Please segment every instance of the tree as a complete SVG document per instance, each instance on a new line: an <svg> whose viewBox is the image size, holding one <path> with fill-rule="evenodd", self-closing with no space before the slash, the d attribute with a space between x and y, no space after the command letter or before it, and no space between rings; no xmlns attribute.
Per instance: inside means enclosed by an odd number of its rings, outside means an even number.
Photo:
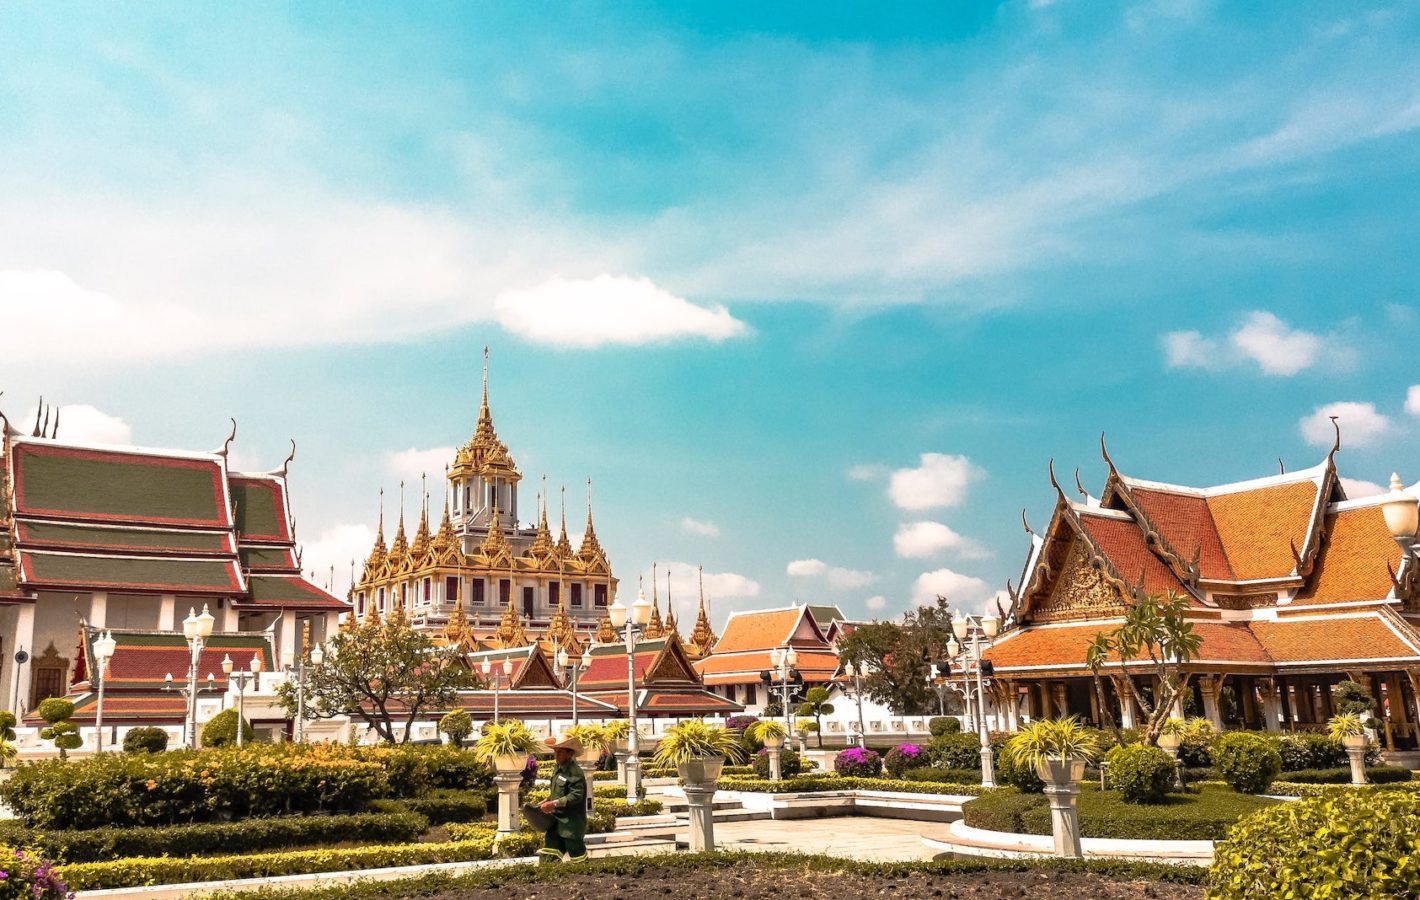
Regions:
<svg viewBox="0 0 1420 900"><path fill-rule="evenodd" d="M1144 714L1143 742L1155 746L1158 737L1186 689L1188 680L1185 667L1198 656L1202 640L1186 617L1189 606L1188 598L1171 590L1166 596L1148 595L1128 607L1124 622L1113 631L1099 635L1091 646L1086 662L1093 658L1102 667L1110 655L1114 655L1121 682L1132 687L1128 666L1130 662L1147 661L1156 680L1154 691L1131 691Z"/></svg>
<svg viewBox="0 0 1420 900"><path fill-rule="evenodd" d="M1105 690L1101 669L1107 664L1111 647L1109 639L1104 633L1097 633L1087 649L1085 661L1092 674L1102 726L1115 731L1112 712Z"/></svg>
<svg viewBox="0 0 1420 900"><path fill-rule="evenodd" d="M362 720L387 743L397 742L408 743L414 722L427 711L456 706L459 690L479 684L457 646L436 647L427 635L413 630L398 612L381 621L363 623L328 639L323 664L306 668L304 708L308 717L325 718L346 715ZM299 685L288 681L277 689L280 701L291 716L296 715Z"/></svg>
<svg viewBox="0 0 1420 900"><path fill-rule="evenodd" d="M40 732L41 739L52 741L57 749L61 760L67 759L67 750L80 748L82 743L78 725L71 720L75 707L71 701L61 698L48 698L40 703L37 710L38 714L49 725Z"/></svg>
<svg viewBox="0 0 1420 900"><path fill-rule="evenodd" d="M840 658L858 664L868 664L869 672L864 681L865 691L873 701L887 706L899 714L922 714L936 710L935 698L927 684L931 664L945 659L947 644L951 637L951 609L947 599L939 595L933 604L917 608L905 614L901 623L876 622L858 627L839 644Z"/></svg>
<svg viewBox="0 0 1420 900"><path fill-rule="evenodd" d="M469 737L473 730L472 721L468 713L461 709L448 713L442 717L438 724L438 730L447 736L450 743L456 746L461 746L465 740Z"/></svg>
<svg viewBox="0 0 1420 900"><path fill-rule="evenodd" d="M220 712L209 720L203 728L201 738L201 746L215 748L237 746L237 734L238 710L231 708ZM243 743L248 744L254 740L254 732L248 720L240 718Z"/></svg>
<svg viewBox="0 0 1420 900"><path fill-rule="evenodd" d="M831 715L834 711L834 705L828 702L830 694L827 688L820 686L811 687L806 693L803 702L799 704L796 714L800 716L811 716L814 721L814 729L817 733L817 747L822 750L821 718L825 715Z"/></svg>
<svg viewBox="0 0 1420 900"><path fill-rule="evenodd" d="M1337 684L1335 694L1335 709L1338 714L1352 714L1358 716L1375 711L1377 703L1365 686L1351 680L1343 680Z"/></svg>

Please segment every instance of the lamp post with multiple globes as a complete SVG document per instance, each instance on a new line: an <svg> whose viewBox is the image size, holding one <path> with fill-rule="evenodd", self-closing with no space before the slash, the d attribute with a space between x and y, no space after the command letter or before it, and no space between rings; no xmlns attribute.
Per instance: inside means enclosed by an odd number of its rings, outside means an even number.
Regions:
<svg viewBox="0 0 1420 900"><path fill-rule="evenodd" d="M869 671L867 663L860 663L856 665L850 660L844 667L843 674L852 682L852 694L856 701L858 732L857 741L860 748L866 748L866 739L863 709L863 680L867 675Z"/></svg>
<svg viewBox="0 0 1420 900"><path fill-rule="evenodd" d="M97 752L102 753L104 748L103 711L107 667L116 650L116 642L110 632L105 632L94 641L92 647L96 662L97 700L95 726L97 745Z"/></svg>
<svg viewBox="0 0 1420 900"><path fill-rule="evenodd" d="M607 609L611 625L623 635L627 655L628 689L627 705L629 729L625 769L626 775L627 803L636 803L640 798L639 736L636 711L635 649L645 627L650 620L652 605L645 597L643 589L638 591L638 599L628 608L619 598Z"/></svg>
<svg viewBox="0 0 1420 900"><path fill-rule="evenodd" d="M251 660L247 671L234 671L234 665L229 655L225 655L221 665L223 670L229 681L235 683L238 694L236 737L236 743L238 748L244 747L244 693L248 681L259 677L263 664L259 654L254 654Z"/></svg>
<svg viewBox="0 0 1420 900"><path fill-rule="evenodd" d="M950 658L960 657L961 670L965 678L969 704L971 699L973 673L975 682L976 724L981 746L982 787L995 787L994 758L990 745L986 724L985 676L990 675L990 660L982 660L983 642L988 648L998 633L1000 621L996 616L989 615L970 617L958 610L952 621L953 636L948 643L947 651ZM969 636L970 644L965 643Z"/></svg>
<svg viewBox="0 0 1420 900"><path fill-rule="evenodd" d="M572 723L575 728L578 724L578 682L579 674L589 668L592 662L589 646L578 660L573 660L565 647L559 649L556 656L558 666L565 672L570 671L570 676L572 708Z"/></svg>
<svg viewBox="0 0 1420 900"><path fill-rule="evenodd" d="M201 652L212 633L215 620L205 604L203 611L200 615L190 608L189 616L183 620L183 633L190 649L190 661L186 687L179 689L187 701L185 742L190 749L197 749L196 722L196 698L199 692L198 681L198 671ZM170 672L166 674L164 690L174 690L174 676ZM213 675L209 671L207 691L215 690Z"/></svg>
<svg viewBox="0 0 1420 900"><path fill-rule="evenodd" d="M306 673L306 661L304 656L298 656L288 651L283 658L283 668L288 680L295 674L297 685L297 710L294 728L296 742L303 743L305 739L304 714L304 688ZM322 645L318 643L309 651L310 664L317 668L322 665L325 657L325 651Z"/></svg>
<svg viewBox="0 0 1420 900"><path fill-rule="evenodd" d="M493 720L496 724L499 720L499 695L501 679L498 670L494 668L491 659L485 657L480 668L486 680L491 678L494 690L494 711ZM513 670L513 663L511 658L504 658L498 668L501 672L501 676L510 678Z"/></svg>

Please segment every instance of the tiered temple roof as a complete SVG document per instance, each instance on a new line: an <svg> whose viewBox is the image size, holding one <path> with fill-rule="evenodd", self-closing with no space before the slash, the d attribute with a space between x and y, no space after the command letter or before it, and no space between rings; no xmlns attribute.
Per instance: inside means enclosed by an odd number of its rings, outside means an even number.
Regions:
<svg viewBox="0 0 1420 900"><path fill-rule="evenodd" d="M834 618L825 611L831 609L842 619L836 608L799 606L785 608L732 613L712 653L696 662L696 669L708 685L722 685L758 683L762 672L773 668L771 655L779 647L793 647L797 655L796 667L807 684L825 683L831 680L838 666L837 654L827 639L812 610L819 609L824 618Z"/></svg>

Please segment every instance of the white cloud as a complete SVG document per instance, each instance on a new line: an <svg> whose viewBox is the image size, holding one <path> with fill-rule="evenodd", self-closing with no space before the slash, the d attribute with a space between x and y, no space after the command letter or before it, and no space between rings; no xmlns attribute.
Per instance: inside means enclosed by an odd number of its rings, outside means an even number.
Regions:
<svg viewBox="0 0 1420 900"><path fill-rule="evenodd" d="M1363 480L1343 477L1340 480L1348 498L1353 499L1380 495L1388 492L1388 489L1379 484Z"/></svg>
<svg viewBox="0 0 1420 900"><path fill-rule="evenodd" d="M862 587L876 580L876 575L870 571L831 566L819 559L804 559L790 562L786 568L787 574L793 577L804 578L824 578L831 587L838 589Z"/></svg>
<svg viewBox="0 0 1420 900"><path fill-rule="evenodd" d="M886 597L881 595L876 595L866 599L866 605L869 610L878 611L884 609L887 605L888 601Z"/></svg>
<svg viewBox="0 0 1420 900"><path fill-rule="evenodd" d="M333 593L343 598L350 586L351 561L354 560L357 574L370 552L374 541L374 531L366 524L342 524L325 529L315 541L303 544L302 559L303 570L311 574L318 585L325 586L331 575L331 567L334 567Z"/></svg>
<svg viewBox="0 0 1420 900"><path fill-rule="evenodd" d="M792 560L786 567L787 574L794 577L815 577L824 575L828 569L827 564L817 559Z"/></svg>
<svg viewBox="0 0 1420 900"><path fill-rule="evenodd" d="M633 345L687 338L701 338L717 342L746 333L746 325L733 317L723 306L701 307L666 291L645 278L632 278L603 274L590 279L572 280L555 277L531 289L505 291L493 301L497 319L504 328L530 341L566 347L586 348L607 345Z"/></svg>
<svg viewBox="0 0 1420 900"><path fill-rule="evenodd" d="M980 559L989 556L988 551L978 543L959 534L945 524L933 521L919 521L900 524L894 536L894 546L897 556L905 558L917 558L928 557L945 550L951 550L964 559Z"/></svg>
<svg viewBox="0 0 1420 900"><path fill-rule="evenodd" d="M753 601L760 596L762 586L756 581L739 573L705 571L703 578L708 611L714 623L722 623L729 612L754 606ZM699 603L700 573L698 566L689 563L675 561L658 564L655 571L658 578L658 590L664 611L668 579L677 617L685 634L693 626ZM652 595L650 584L652 571L649 567L641 574L647 584L647 597ZM627 582L623 579L621 591L624 595Z"/></svg>
<svg viewBox="0 0 1420 900"><path fill-rule="evenodd" d="M850 467L846 474L850 480L861 481L871 481L884 477L889 471L887 467L880 464L861 464Z"/></svg>
<svg viewBox="0 0 1420 900"><path fill-rule="evenodd" d="M936 453L922 453L918 468L897 469L891 473L888 492L890 499L899 508L916 510L959 505L964 500L968 486L986 475L965 456Z"/></svg>
<svg viewBox="0 0 1420 900"><path fill-rule="evenodd" d="M109 415L88 404L75 404L57 406L58 422L58 440L67 442L118 445L133 445L132 429L123 419ZM27 434L32 431L38 409L32 406L21 419L11 422L15 427ZM51 429L55 423L51 417Z"/></svg>
<svg viewBox="0 0 1420 900"><path fill-rule="evenodd" d="M440 487L443 477L444 468L452 463L457 452L455 447L436 447L427 449L412 448L387 453L385 461L387 470L411 486L418 485L422 476L427 476L430 493L435 497L440 496Z"/></svg>
<svg viewBox="0 0 1420 900"><path fill-rule="evenodd" d="M1337 416L1340 428L1343 446L1363 447L1371 445L1391 429L1391 419L1377 411L1374 404L1357 402L1335 402L1317 408L1312 414L1301 419L1299 423L1300 432L1307 442L1317 446L1330 446L1336 437L1330 417Z"/></svg>
<svg viewBox="0 0 1420 900"><path fill-rule="evenodd" d="M681 523L682 530L688 533L708 537L717 537L721 534L719 526L712 522L698 520L689 516L682 518Z"/></svg>
<svg viewBox="0 0 1420 900"><path fill-rule="evenodd" d="M1264 374L1275 376L1291 376L1324 362L1339 366L1349 363L1351 350L1338 342L1329 345L1317 334L1293 328L1277 316L1267 311L1252 311L1224 338L1207 337L1195 330L1172 332L1163 335L1162 342L1167 364L1171 368L1195 368L1218 370L1239 366L1249 362L1256 364Z"/></svg>
<svg viewBox="0 0 1420 900"><path fill-rule="evenodd" d="M920 574L914 581L912 588L912 601L919 606L933 603L938 595L944 596L955 607L971 607L983 602L993 594L983 579L955 572L947 567Z"/></svg>
<svg viewBox="0 0 1420 900"><path fill-rule="evenodd" d="M1405 411L1410 414L1416 416L1420 416L1420 385L1413 385L1408 388L1405 406Z"/></svg>

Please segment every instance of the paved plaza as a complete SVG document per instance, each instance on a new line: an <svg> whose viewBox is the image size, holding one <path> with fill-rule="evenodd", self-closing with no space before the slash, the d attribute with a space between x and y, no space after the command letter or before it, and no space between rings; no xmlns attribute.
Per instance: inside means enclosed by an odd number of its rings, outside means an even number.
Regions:
<svg viewBox="0 0 1420 900"><path fill-rule="evenodd" d="M937 853L923 843L922 835L929 830L941 831L941 823L912 821L855 816L817 819L763 820L717 823L715 827L716 844L720 850L741 851L813 853L865 861L902 861L931 859ZM684 842L688 835L681 833L676 836Z"/></svg>

